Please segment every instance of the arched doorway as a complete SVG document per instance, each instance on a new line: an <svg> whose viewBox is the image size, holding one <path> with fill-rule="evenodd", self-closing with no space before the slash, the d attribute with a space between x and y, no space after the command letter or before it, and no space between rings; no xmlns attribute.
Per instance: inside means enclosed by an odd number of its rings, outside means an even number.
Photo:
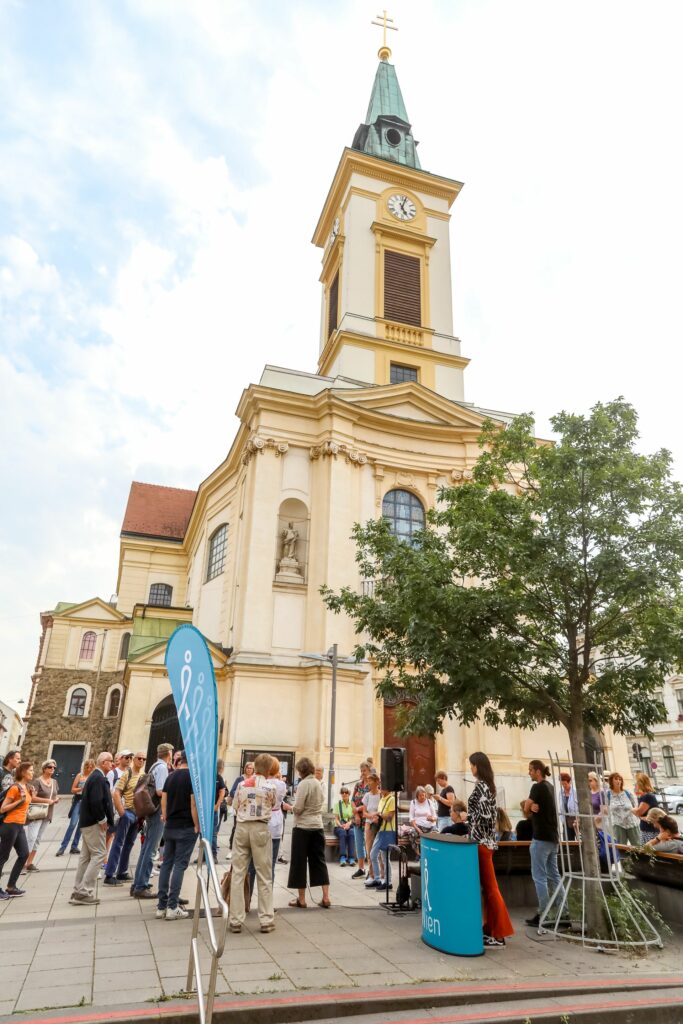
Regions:
<svg viewBox="0 0 683 1024"><path fill-rule="evenodd" d="M404 702L389 703L385 701L384 706L384 746L392 746L405 747L407 760L407 779L406 792L408 797L413 798L416 786L421 785L434 784L435 770L435 745L433 736L399 736L397 732L397 711L400 704Z"/></svg>
<svg viewBox="0 0 683 1024"><path fill-rule="evenodd" d="M173 696L169 695L158 704L153 714L148 743L147 756L147 765L150 766L156 759L156 753L158 745L165 742L172 744L175 750L182 749L182 740L176 708Z"/></svg>

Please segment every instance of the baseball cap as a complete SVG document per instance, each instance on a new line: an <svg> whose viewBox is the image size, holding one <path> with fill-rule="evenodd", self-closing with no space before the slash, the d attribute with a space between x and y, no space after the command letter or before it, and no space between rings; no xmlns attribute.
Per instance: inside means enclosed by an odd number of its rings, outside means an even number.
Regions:
<svg viewBox="0 0 683 1024"><path fill-rule="evenodd" d="M133 751L128 749L125 749L118 752L118 756L123 757L132 757L133 755Z"/></svg>

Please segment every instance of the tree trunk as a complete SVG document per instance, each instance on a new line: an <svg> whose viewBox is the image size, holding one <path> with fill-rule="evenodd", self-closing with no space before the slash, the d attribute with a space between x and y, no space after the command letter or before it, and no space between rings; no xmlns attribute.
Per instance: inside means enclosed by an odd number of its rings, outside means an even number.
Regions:
<svg viewBox="0 0 683 1024"><path fill-rule="evenodd" d="M585 877L599 879L601 874L597 841L588 776L589 768L577 767L574 780L578 801L580 817L580 839ZM600 882L587 882L585 889L585 918L587 935L594 937L607 937L607 926ZM578 764L585 764L587 759L582 724L570 726L569 731L572 759Z"/></svg>

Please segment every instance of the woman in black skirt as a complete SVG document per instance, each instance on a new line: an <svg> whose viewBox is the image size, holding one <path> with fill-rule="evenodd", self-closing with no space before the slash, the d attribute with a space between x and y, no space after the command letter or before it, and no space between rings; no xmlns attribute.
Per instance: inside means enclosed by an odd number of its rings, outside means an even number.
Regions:
<svg viewBox="0 0 683 1024"><path fill-rule="evenodd" d="M305 896L307 867L310 887L322 885L323 896L320 906L327 909L331 906L329 895L329 876L325 859L325 840L322 817L323 793L321 783L314 777L315 767L311 759L303 757L294 766L300 778L293 807L294 825L292 832L288 887L298 889L298 897L289 903L290 907L306 908Z"/></svg>

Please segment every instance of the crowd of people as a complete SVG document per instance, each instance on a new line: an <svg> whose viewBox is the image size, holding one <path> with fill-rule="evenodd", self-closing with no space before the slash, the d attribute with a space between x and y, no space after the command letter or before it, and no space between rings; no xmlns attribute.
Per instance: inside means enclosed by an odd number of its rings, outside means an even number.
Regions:
<svg viewBox="0 0 683 1024"><path fill-rule="evenodd" d="M98 904L97 881L112 887L128 884L131 898L156 901L156 917L174 921L189 916L180 889L196 845L200 825L186 754L163 742L152 765L147 768L145 752L125 749L86 760L71 786L68 825L55 855L79 855L70 904L77 906ZM222 887L230 903L229 929L241 931L255 886L261 932L274 930L273 887L276 861L286 863L280 850L287 813L293 817L287 886L297 893L288 906L305 910L307 889L321 887L320 908L331 907L329 874L325 856L323 769L305 757L296 762L297 781L290 790L278 759L264 752L247 765L228 790L218 761L211 846L214 859L218 858L218 832L232 805L233 823L227 857L232 863ZM538 758L529 762L530 791L520 805L521 817L514 829L504 808L497 805L494 774L487 755L478 751L468 758L475 785L466 802L458 799L445 771L437 772L433 785L417 786L401 834L414 840L433 832L465 836L477 842L484 917L484 943L489 948L503 947L513 928L496 880L492 857L499 841L530 840L531 873L537 896L537 911L526 923L537 927L560 883L558 856L560 839L575 841L582 832L576 789L569 772L561 772L557 790L549 783L550 769ZM399 833L395 798L368 757L360 766L360 777L352 788L343 784L333 810L340 866L352 868L351 879L363 879L365 888L384 891L392 888L390 853ZM14 899L26 893L19 885L21 873L39 870L34 857L60 797L53 759L44 760L36 777L34 765L12 750L4 759L0 775L0 879L13 850L16 856L0 900ZM603 781L592 771L588 778L601 869L611 871L619 855L615 845L643 846L662 852L683 853L683 842L676 820L660 807L650 777L639 772L632 794L617 771ZM130 869L131 854L139 837L142 843L133 874ZM153 891L152 876L158 875L157 891Z"/></svg>

